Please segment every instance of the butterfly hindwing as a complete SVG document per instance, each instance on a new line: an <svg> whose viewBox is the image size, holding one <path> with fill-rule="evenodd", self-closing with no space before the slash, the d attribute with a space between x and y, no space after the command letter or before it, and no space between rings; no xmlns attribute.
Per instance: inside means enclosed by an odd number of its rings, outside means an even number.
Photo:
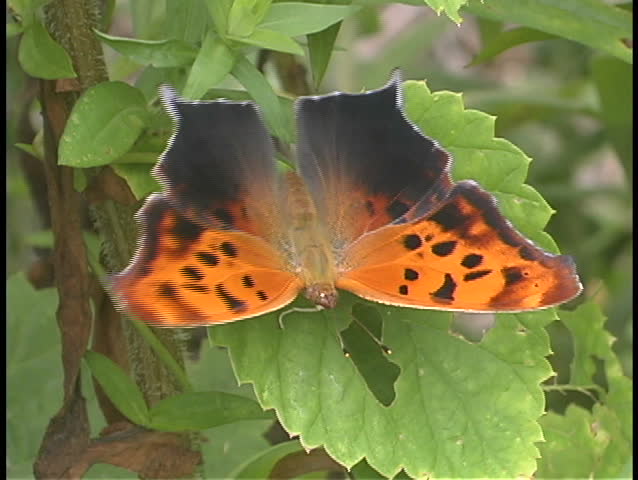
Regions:
<svg viewBox="0 0 638 480"><path fill-rule="evenodd" d="M572 259L567 256L549 254L525 239L499 212L493 196L471 181L464 181L456 184L449 197L426 217L403 225L391 225L364 236L348 249L337 286L368 299L391 304L424 308L481 312L494 311L523 311L547 307L567 301L578 294L581 288Z"/></svg>
<svg viewBox="0 0 638 480"><path fill-rule="evenodd" d="M111 286L120 304L147 323L159 326L193 326L220 323L259 315L279 308L294 300L301 287L299 280L287 271L280 254L265 241L255 236L241 232L202 227L180 214L162 194L155 194L149 198L138 216L142 230L140 246L135 257L127 269L111 278Z"/></svg>

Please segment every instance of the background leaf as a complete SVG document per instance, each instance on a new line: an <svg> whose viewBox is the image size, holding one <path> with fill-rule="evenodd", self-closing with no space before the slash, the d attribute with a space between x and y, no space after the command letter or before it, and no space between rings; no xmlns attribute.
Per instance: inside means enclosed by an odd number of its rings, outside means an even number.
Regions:
<svg viewBox="0 0 638 480"><path fill-rule="evenodd" d="M500 20L518 24L579 42L612 55L628 63L632 63L632 51L621 40L633 38L630 13L613 5L595 0L564 0L560 2L549 0L520 0L513 9L511 2L504 0L492 0L488 3L484 3L479 0L469 0L466 9L473 14L495 20Z"/></svg>
<svg viewBox="0 0 638 480"><path fill-rule="evenodd" d="M129 150L142 131L148 118L145 98L140 91L122 82L104 82L86 90L74 107L61 139L59 149L59 164L83 168L109 164Z"/></svg>
<svg viewBox="0 0 638 480"><path fill-rule="evenodd" d="M7 280L7 327L11 334L11 340L7 344L7 478L26 478L32 476L32 465L49 418L55 414L62 399L62 392L59 386L62 379L62 365L60 359L60 341L51 341L59 338L55 317L58 300L57 291L53 289L35 290L22 272L10 276ZM40 372L49 372L44 377Z"/></svg>
<svg viewBox="0 0 638 480"><path fill-rule="evenodd" d="M277 2L272 5L264 19L261 23L259 27L282 33L292 37L302 35L319 32L353 14L358 11L360 7L347 5L315 4L311 3L291 2Z"/></svg>
<svg viewBox="0 0 638 480"><path fill-rule="evenodd" d="M233 68L235 61L235 57L232 51L212 31L208 31L198 55L190 70L183 93L184 97L197 100L210 88L215 86L224 79Z"/></svg>
<svg viewBox="0 0 638 480"><path fill-rule="evenodd" d="M149 425L149 411L143 396L141 392L133 380L120 367L107 357L99 353L92 351L87 351L85 355L85 359L92 373L108 397L118 409L125 416L134 423L145 426Z"/></svg>
<svg viewBox="0 0 638 480"><path fill-rule="evenodd" d="M69 55L50 35L43 25L37 20L29 24L26 28L22 37L18 54L20 65L29 75L37 78L50 79L69 78L76 77Z"/></svg>
<svg viewBox="0 0 638 480"><path fill-rule="evenodd" d="M142 65L151 65L157 67L175 67L189 65L196 57L197 53L197 49L188 43L183 41L173 39L153 41L111 36L101 32L95 31L102 41L121 54Z"/></svg>
<svg viewBox="0 0 638 480"><path fill-rule="evenodd" d="M150 427L158 430L178 432L202 430L243 420L256 420L269 419L273 417L271 412L264 412L257 403L242 396L221 392L207 391L209 392L188 392L172 396L162 400L150 409Z"/></svg>

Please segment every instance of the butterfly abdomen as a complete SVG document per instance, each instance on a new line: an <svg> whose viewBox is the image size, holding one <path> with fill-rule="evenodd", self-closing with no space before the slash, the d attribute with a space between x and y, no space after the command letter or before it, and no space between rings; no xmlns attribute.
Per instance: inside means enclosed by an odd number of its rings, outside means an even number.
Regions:
<svg viewBox="0 0 638 480"><path fill-rule="evenodd" d="M287 218L288 230L288 241L291 249L290 256L290 262L295 272L303 281L306 289L306 296L316 304L328 308L334 307L337 299L335 284L336 278L335 262L330 242L325 227L320 221L315 204L300 176L295 172L288 172L285 177L285 190L287 194L284 203L285 214Z"/></svg>

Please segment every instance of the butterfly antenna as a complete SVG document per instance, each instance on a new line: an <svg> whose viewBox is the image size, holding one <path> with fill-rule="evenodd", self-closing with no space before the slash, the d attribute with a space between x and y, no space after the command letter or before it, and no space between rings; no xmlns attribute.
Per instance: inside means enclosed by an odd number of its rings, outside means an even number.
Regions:
<svg viewBox="0 0 638 480"><path fill-rule="evenodd" d="M279 327L284 330L283 320L285 316L291 313L300 312L304 312L308 313L312 312L316 312L324 310L324 306L316 305L313 307L309 307L305 308L299 307L295 307L288 309L284 311L279 314L278 319Z"/></svg>
<svg viewBox="0 0 638 480"><path fill-rule="evenodd" d="M351 315L351 318L370 336L373 340L383 351L387 355L392 355L392 350L388 346L384 344L369 330L367 326L360 321L353 315Z"/></svg>

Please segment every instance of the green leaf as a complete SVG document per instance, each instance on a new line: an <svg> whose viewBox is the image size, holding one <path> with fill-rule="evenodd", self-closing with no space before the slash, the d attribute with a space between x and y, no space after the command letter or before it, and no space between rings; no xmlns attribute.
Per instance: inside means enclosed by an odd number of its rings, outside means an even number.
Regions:
<svg viewBox="0 0 638 480"><path fill-rule="evenodd" d="M357 12L360 8L359 6L293 2L279 2L272 5L265 18L259 26L262 28L276 31L292 37L321 31L332 25Z"/></svg>
<svg viewBox="0 0 638 480"><path fill-rule="evenodd" d="M228 16L228 35L234 37L247 37L251 35L260 20L256 14L255 9L259 0L234 0ZM263 3L270 4L270 0L267 0Z"/></svg>
<svg viewBox="0 0 638 480"><path fill-rule="evenodd" d="M167 23L169 37L183 40L189 43L200 42L207 29L209 22L209 15L206 14L206 5L200 0L166 0L166 13L165 18L170 19ZM222 0L213 0L217 2Z"/></svg>
<svg viewBox="0 0 638 480"><path fill-rule="evenodd" d="M150 193L160 191L161 187L151 174L151 171L158 158L158 154L148 154L153 157L153 162L145 164L117 163L111 166L117 174L126 180L137 200L142 199L149 195Z"/></svg>
<svg viewBox="0 0 638 480"><path fill-rule="evenodd" d="M277 462L286 456L292 453L303 451L302 446L295 440L274 445L259 453L247 461L228 476L235 480L245 479L248 480L260 478L271 478L270 474Z"/></svg>
<svg viewBox="0 0 638 480"><path fill-rule="evenodd" d="M12 22L10 22L6 24L6 38L10 38L18 35L24 32L24 25L20 23Z"/></svg>
<svg viewBox="0 0 638 480"><path fill-rule="evenodd" d="M244 43L257 46L261 48L290 53L296 55L303 55L304 53L302 49L293 39L286 35L275 31L262 29L254 29L251 35L246 37L240 37L229 35L228 38L234 40Z"/></svg>
<svg viewBox="0 0 638 480"><path fill-rule="evenodd" d="M221 39L210 30L206 36L196 59L192 66L185 85L183 93L184 97L194 99L199 99L210 88L214 87L224 79L231 71L236 60L234 54Z"/></svg>
<svg viewBox="0 0 638 480"><path fill-rule="evenodd" d="M496 34L483 48L467 66L474 66L490 60L499 54L513 47L526 43L558 38L557 36L530 28L524 27L519 27Z"/></svg>
<svg viewBox="0 0 638 480"><path fill-rule="evenodd" d="M292 143L293 136L292 121L290 117L286 117L285 113L282 109L278 98L269 83L264 77L262 73L244 56L239 56L232 70L232 74L246 89L254 100L261 108L267 125L275 135L287 142Z"/></svg>
<svg viewBox="0 0 638 480"><path fill-rule="evenodd" d="M599 478L595 473L602 452L608 442L604 432L600 431L593 433L594 420L590 412L573 404L568 406L564 416L551 412L541 419L545 438L545 442L540 444L541 458L535 478Z"/></svg>
<svg viewBox="0 0 638 480"><path fill-rule="evenodd" d="M6 389L7 478L31 478L33 460L36 456L48 423L56 413L63 401L62 385L63 379L63 371L61 359L60 335L55 315L58 304L57 290L53 288L35 290L24 274L21 272L10 275L6 280L6 296L7 302L6 317L8 337L6 355ZM29 466L28 470L23 469L24 464Z"/></svg>
<svg viewBox="0 0 638 480"><path fill-rule="evenodd" d="M54 40L44 26L37 19L27 26L21 39L18 54L18 59L20 64L24 71L33 77L47 79L71 78L76 76L70 57L64 48Z"/></svg>
<svg viewBox="0 0 638 480"><path fill-rule="evenodd" d="M144 426L148 426L150 418L148 409L145 402L143 395L135 383L124 371L121 367L107 357L99 353L91 351L87 351L84 357L93 375L109 398L122 414L134 423Z"/></svg>
<svg viewBox="0 0 638 480"><path fill-rule="evenodd" d="M53 0L9 0L8 5L12 10L24 20L28 18L33 18L36 13L37 13L38 9L46 5Z"/></svg>
<svg viewBox="0 0 638 480"><path fill-rule="evenodd" d="M158 430L178 432L183 431L196 431L244 420L273 419L272 412L266 412L254 401L241 396L222 392L208 391L210 392L190 392L177 395L164 399L152 407L150 411L150 427Z"/></svg>
<svg viewBox="0 0 638 480"><path fill-rule="evenodd" d="M121 54L142 65L151 65L158 68L177 67L191 64L197 56L197 49L189 43L179 40L174 39L153 41L112 36L95 30L95 32L102 41Z"/></svg>
<svg viewBox="0 0 638 480"><path fill-rule="evenodd" d="M466 7L468 12L483 17L517 24L575 41L610 54L628 63L632 63L632 49L626 46L622 41L633 38L632 21L631 13L612 5L596 0L563 0L559 2L551 0L519 0L514 7L510 0L492 0L485 2L478 0L470 0Z"/></svg>
<svg viewBox="0 0 638 480"><path fill-rule="evenodd" d="M370 391L350 359L343 356L331 316L347 316L345 294L337 312L303 315L292 313L287 316L284 331L277 327L277 314L215 328L215 340L229 347L236 373L242 382L252 382L263 408L276 408L281 424L290 432L298 433L306 449L323 445L333 458L349 468L365 456L371 466L386 476L393 476L403 467L411 476L512 478L519 474L530 474L535 470L537 451L533 443L543 439L536 419L542 414L544 399L538 384L552 373L543 356L549 353L547 337L541 327L554 317L548 312L532 315L504 316L481 344L472 344L448 333L450 314L380 307L384 321L384 340L393 350L392 360L402 369L396 384L396 398L388 408L381 405ZM525 321L526 333L519 333L519 318Z"/></svg>
<svg viewBox="0 0 638 480"><path fill-rule="evenodd" d="M469 1L467 0L425 0L425 3L435 10L439 16L441 12L445 12L448 17L452 20L458 25L463 21L459 14L459 9Z"/></svg>
<svg viewBox="0 0 638 480"><path fill-rule="evenodd" d="M33 145L19 142L14 144L15 147L32 156L36 158L42 159L40 158Z"/></svg>
<svg viewBox="0 0 638 480"><path fill-rule="evenodd" d="M614 338L603 328L606 320L597 305L590 301L583 304L573 312L561 311L561 319L571 333L574 346L574 356L571 366L570 388L592 386L596 370L595 359L602 360L609 391L594 406L591 413L576 406L569 406L564 415L549 414L541 420L547 443L541 446L542 458L537 477L554 478L567 476L574 478L619 478L631 456L633 442L632 381L623 374L621 366L612 348ZM578 458L577 462L568 461L569 457Z"/></svg>
<svg viewBox="0 0 638 480"><path fill-rule="evenodd" d="M599 55L592 60L591 70L593 79L597 89L601 110L601 118L604 123L606 133L615 149L626 170L627 178L632 178L633 168L633 71L632 67L614 57Z"/></svg>
<svg viewBox="0 0 638 480"><path fill-rule="evenodd" d="M112 162L129 150L143 130L148 119L145 96L137 89L122 82L103 82L87 90L75 104L60 141L59 152L59 164L84 168L108 164Z"/></svg>
<svg viewBox="0 0 638 480"><path fill-rule="evenodd" d="M307 36L309 57L311 66L315 89L318 89L322 81L328 66L337 36L341 25L341 21L320 32L314 33Z"/></svg>
<svg viewBox="0 0 638 480"><path fill-rule="evenodd" d="M233 4L233 0L205 0L206 6L215 26L215 29L218 34L223 37L228 33L228 17Z"/></svg>

